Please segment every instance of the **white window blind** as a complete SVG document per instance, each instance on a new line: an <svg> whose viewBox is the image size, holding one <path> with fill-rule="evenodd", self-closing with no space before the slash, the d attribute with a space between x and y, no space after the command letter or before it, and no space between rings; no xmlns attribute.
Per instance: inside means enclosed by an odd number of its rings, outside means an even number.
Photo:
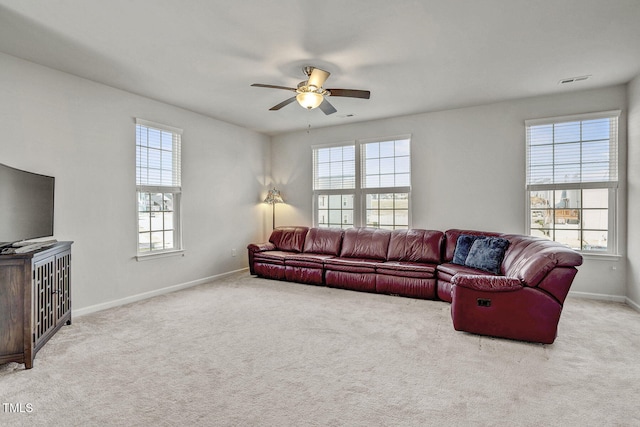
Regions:
<svg viewBox="0 0 640 427"><path fill-rule="evenodd" d="M527 139L527 189L553 186L564 189L568 185L574 188L617 187L618 181L618 118L620 111L598 113L595 117L587 116L581 119L577 116L567 117L551 120L534 120L526 121Z"/></svg>
<svg viewBox="0 0 640 427"><path fill-rule="evenodd" d="M138 186L155 187L170 187L178 190L181 185L181 138L182 130L146 121L141 119L136 119L136 148L137 152L136 177Z"/></svg>
<svg viewBox="0 0 640 427"><path fill-rule="evenodd" d="M314 173L313 190L317 190L354 189L356 185L355 144L348 145L320 148L313 149L313 157Z"/></svg>
<svg viewBox="0 0 640 427"><path fill-rule="evenodd" d="M391 140L365 143L361 145L362 165L362 188L373 188L406 187L410 186L410 139L400 139L398 140Z"/></svg>

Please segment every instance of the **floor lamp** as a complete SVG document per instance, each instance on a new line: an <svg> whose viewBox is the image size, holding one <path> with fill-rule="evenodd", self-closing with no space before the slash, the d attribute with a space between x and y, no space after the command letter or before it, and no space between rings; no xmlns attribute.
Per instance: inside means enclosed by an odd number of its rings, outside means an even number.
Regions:
<svg viewBox="0 0 640 427"><path fill-rule="evenodd" d="M274 188L269 190L266 199L265 197L264 203L270 204L272 205L272 209L273 221L272 228L275 229L275 204L280 203L284 203L280 191L275 189L275 186Z"/></svg>

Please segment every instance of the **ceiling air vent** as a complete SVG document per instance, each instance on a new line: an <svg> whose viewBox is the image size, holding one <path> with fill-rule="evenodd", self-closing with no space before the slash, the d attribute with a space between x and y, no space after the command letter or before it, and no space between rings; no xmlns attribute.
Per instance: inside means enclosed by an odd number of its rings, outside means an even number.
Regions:
<svg viewBox="0 0 640 427"><path fill-rule="evenodd" d="M560 80L559 83L560 84L568 84L586 80L590 78L592 76L590 75L585 75L583 76L573 77Z"/></svg>

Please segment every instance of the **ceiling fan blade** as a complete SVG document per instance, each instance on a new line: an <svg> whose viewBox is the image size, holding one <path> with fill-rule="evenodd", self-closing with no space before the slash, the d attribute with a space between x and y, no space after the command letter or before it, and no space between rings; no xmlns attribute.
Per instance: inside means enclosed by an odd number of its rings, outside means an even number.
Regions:
<svg viewBox="0 0 640 427"><path fill-rule="evenodd" d="M276 105L269 109L271 111L275 111L280 109L288 105L296 100L296 97L294 96Z"/></svg>
<svg viewBox="0 0 640 427"><path fill-rule="evenodd" d="M325 115L329 115L334 113L337 111L333 105L325 98L324 98L322 103L320 104L319 108L323 111Z"/></svg>
<svg viewBox="0 0 640 427"><path fill-rule="evenodd" d="M273 85L261 84L255 83L250 86L255 87L271 88L288 90L293 91L295 92L296 90L297 89L288 87Z"/></svg>
<svg viewBox="0 0 640 427"><path fill-rule="evenodd" d="M331 94L331 96L344 97L348 97L366 99L370 99L370 91L363 90L343 89L327 89Z"/></svg>
<svg viewBox="0 0 640 427"><path fill-rule="evenodd" d="M321 88L331 73L314 67L309 77L307 85L311 86L315 86L317 88Z"/></svg>

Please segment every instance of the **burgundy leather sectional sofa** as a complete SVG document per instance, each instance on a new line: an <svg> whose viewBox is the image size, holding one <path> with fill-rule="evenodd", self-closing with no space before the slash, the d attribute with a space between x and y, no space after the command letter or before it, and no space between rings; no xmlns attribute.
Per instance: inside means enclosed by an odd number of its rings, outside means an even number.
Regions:
<svg viewBox="0 0 640 427"><path fill-rule="evenodd" d="M267 278L353 290L451 302L451 312L454 329L479 334L533 342L550 343L554 341L563 304L582 259L580 254L556 242L531 236L453 229L445 231L415 229L394 231L370 228L334 229L330 228L280 227L273 231L268 242L248 245L249 266L251 274Z"/></svg>

